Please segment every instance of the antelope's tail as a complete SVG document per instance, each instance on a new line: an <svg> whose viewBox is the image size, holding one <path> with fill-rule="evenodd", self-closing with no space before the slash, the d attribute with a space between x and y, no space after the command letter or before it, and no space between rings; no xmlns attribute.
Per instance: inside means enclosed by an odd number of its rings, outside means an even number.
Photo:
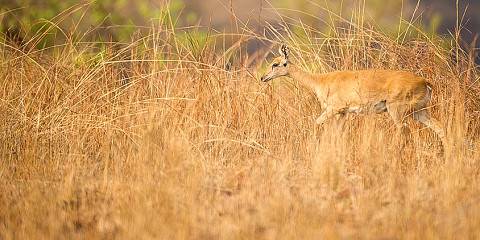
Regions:
<svg viewBox="0 0 480 240"><path fill-rule="evenodd" d="M425 101L428 102L431 100L433 90L433 86L429 83L427 81L426 86L426 88Z"/></svg>

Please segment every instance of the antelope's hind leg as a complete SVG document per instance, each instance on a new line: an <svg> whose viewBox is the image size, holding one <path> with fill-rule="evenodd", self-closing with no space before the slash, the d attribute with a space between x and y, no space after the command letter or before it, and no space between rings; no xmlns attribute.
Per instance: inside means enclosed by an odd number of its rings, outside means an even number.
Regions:
<svg viewBox="0 0 480 240"><path fill-rule="evenodd" d="M373 106L373 111L378 114L385 112L387 112L387 109L386 100L382 100L384 101L381 101L377 103Z"/></svg>
<svg viewBox="0 0 480 240"><path fill-rule="evenodd" d="M405 121L405 117L407 114L408 108L406 105L402 104L387 104L386 107L389 114L394 122L395 125L398 130L402 130L406 128L406 126L404 122Z"/></svg>
<svg viewBox="0 0 480 240"><path fill-rule="evenodd" d="M402 150L404 148L410 135L410 131L408 127L406 126L405 121L407 114L409 111L409 106L405 104L390 104L386 103L387 111L391 117L394 122L397 129L397 136L400 140Z"/></svg>
<svg viewBox="0 0 480 240"><path fill-rule="evenodd" d="M440 138L444 147L445 147L446 141L445 135L444 131L439 122L435 119L430 117L429 112L425 109L421 109L419 110L414 112L413 116L415 120L419 121L427 127L434 131Z"/></svg>

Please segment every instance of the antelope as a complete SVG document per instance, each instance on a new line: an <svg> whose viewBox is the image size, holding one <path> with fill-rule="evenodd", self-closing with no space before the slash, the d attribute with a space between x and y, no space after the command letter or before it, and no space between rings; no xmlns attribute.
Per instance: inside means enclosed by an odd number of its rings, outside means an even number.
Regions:
<svg viewBox="0 0 480 240"><path fill-rule="evenodd" d="M337 119L349 113L361 114L366 113L381 113L388 112L396 126L400 131L404 130L406 117L413 115L413 118L432 130L440 137L443 147L446 142L444 132L438 121L431 117L427 109L432 95L432 86L424 79L410 72L404 71L375 69L371 70L347 71L338 71L322 74L311 74L304 71L289 61L289 48L283 44L278 51L282 55L274 59L271 64L271 69L260 79L263 83L283 76L291 78L313 91L320 102L322 113L316 120L317 124L321 125L327 120L335 116Z"/></svg>

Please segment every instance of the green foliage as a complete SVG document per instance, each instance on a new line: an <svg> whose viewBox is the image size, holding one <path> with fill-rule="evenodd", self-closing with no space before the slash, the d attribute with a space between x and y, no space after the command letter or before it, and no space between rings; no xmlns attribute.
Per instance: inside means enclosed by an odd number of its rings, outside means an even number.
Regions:
<svg viewBox="0 0 480 240"><path fill-rule="evenodd" d="M58 39L64 40L66 37L70 37L84 41L112 41L128 42L135 31L149 31L138 26L152 27L151 23L157 24L161 23L169 28L196 24L200 18L201 10L188 8L183 0L168 0L162 1L140 0L133 1L123 0L91 0L87 1L69 0L0 0L0 31L11 28L18 29L24 35L30 38L37 36L36 47L54 46ZM335 14L348 21L368 25L372 24L393 36L402 35L409 37L408 31L412 31L407 22L411 21L411 13L408 9L406 1L401 14L402 1L367 0L363 1L349 0L341 1L279 0L272 3L274 7L278 7L281 13L287 15L293 19L301 19L302 24L310 26L328 35L336 31L330 27L339 23L332 23L331 19L339 19ZM185 32L177 32L180 41L199 49L205 44L205 33L198 29ZM429 21L422 22L414 21L415 28L435 35L438 27L442 21L442 15L434 14ZM307 39L308 32L304 32L300 26L292 26L293 33L300 39ZM86 39L82 36L64 36L70 34L82 34L89 31L91 39ZM400 26L400 16L404 20Z"/></svg>
<svg viewBox="0 0 480 240"><path fill-rule="evenodd" d="M70 32L71 28L78 26L75 30L83 30L83 32L93 29L97 29L98 37L110 40L125 41L129 39L138 26L147 24L149 20L162 18L167 14L174 19L178 17L185 5L182 0L173 0L169 1L164 4L154 4L150 1L142 0L133 1L121 0L117 1L105 0L96 0L88 2L80 2L76 0L14 0L2 4L0 8L0 20L3 20L0 25L1 30L12 28L18 29L26 35L33 36L37 36L44 33L48 36L42 36L44 43L41 45L50 45L54 44L55 38L62 37L58 33L59 27L66 32ZM196 15L189 15L188 21L192 21L196 20Z"/></svg>

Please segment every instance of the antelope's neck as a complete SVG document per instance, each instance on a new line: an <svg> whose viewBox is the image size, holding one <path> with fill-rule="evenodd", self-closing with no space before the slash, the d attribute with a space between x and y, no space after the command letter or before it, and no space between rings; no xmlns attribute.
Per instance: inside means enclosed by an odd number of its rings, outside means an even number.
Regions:
<svg viewBox="0 0 480 240"><path fill-rule="evenodd" d="M318 83L317 82L313 75L304 71L296 66L292 65L291 64L289 71L289 76L293 79L299 82L306 87L310 88L310 89L314 90Z"/></svg>

